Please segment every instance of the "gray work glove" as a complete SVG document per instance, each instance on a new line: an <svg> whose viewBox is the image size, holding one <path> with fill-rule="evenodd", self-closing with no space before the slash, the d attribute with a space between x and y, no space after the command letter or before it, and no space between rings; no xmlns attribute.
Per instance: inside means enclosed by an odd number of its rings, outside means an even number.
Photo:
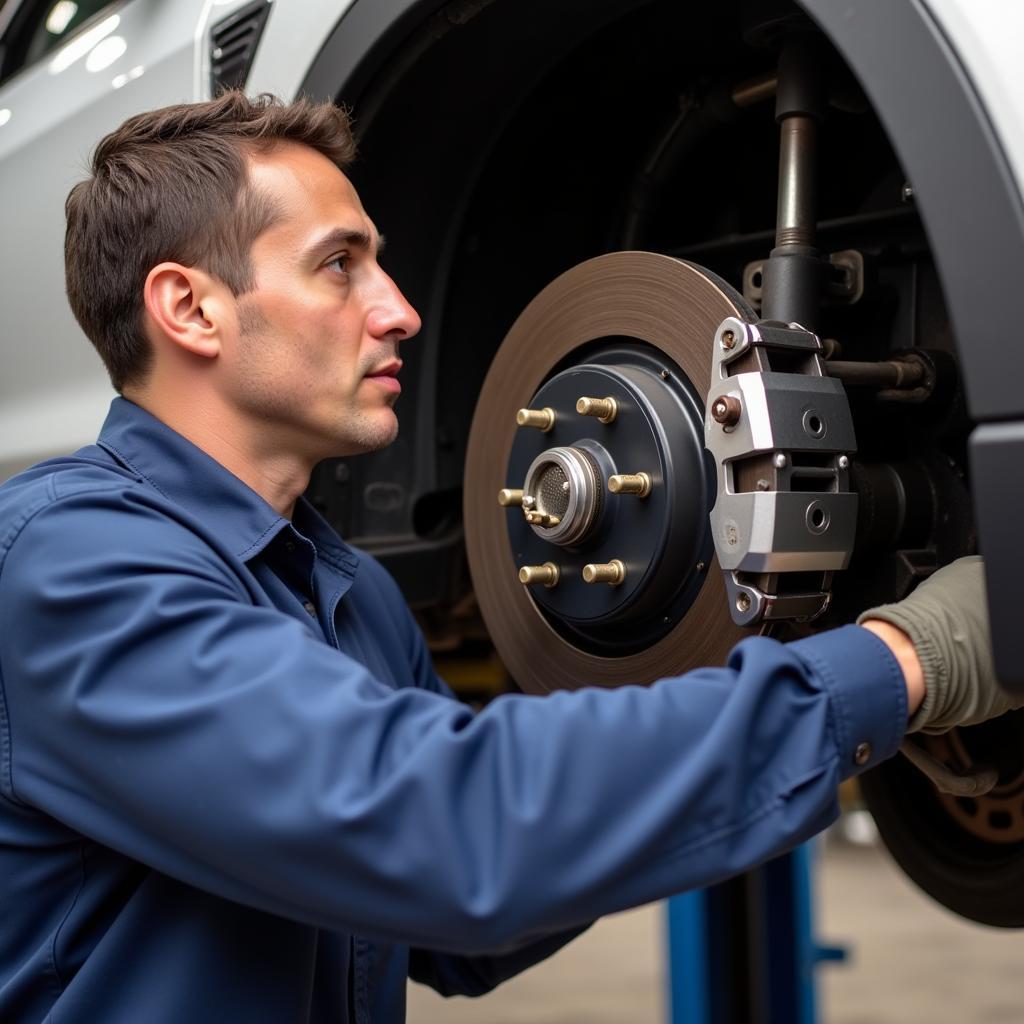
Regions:
<svg viewBox="0 0 1024 1024"><path fill-rule="evenodd" d="M865 612L856 620L881 619L903 630L913 642L922 666L926 691L922 704L910 719L907 732L943 733L958 725L977 724L1024 704L1024 697L1007 694L998 685L994 671L986 601L983 559L979 556L968 556L960 559L934 573L901 602L880 606Z"/></svg>
<svg viewBox="0 0 1024 1024"><path fill-rule="evenodd" d="M934 573L903 601L867 610L856 620L881 619L903 630L912 639L924 672L925 694L922 704L908 722L908 732L943 733L956 726L979 723L1024 705L1024 696L1009 695L999 687L995 676L988 620L983 561L978 555L960 559ZM961 796L979 796L993 789L999 774L990 766L976 766L974 771L959 774L910 739L902 744L901 752L943 792Z"/></svg>

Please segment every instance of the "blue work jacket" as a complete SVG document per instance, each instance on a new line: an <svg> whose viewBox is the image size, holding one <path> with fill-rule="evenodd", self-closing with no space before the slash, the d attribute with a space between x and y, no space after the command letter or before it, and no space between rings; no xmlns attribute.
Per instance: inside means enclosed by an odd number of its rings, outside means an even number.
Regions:
<svg viewBox="0 0 1024 1024"><path fill-rule="evenodd" d="M394 582L373 559L350 548L302 501L290 523L223 467L135 404L115 399L97 445L31 469L0 486L0 1021L102 1024L306 1023L389 1024L402 1020L409 975L447 993L478 994L555 950L594 918L739 872L801 841L834 818L839 780L895 752L907 721L906 696L898 664L874 635L853 626L787 646L759 637L743 641L724 668L707 668L646 687L503 696L477 714L455 700L434 673L424 642Z"/></svg>

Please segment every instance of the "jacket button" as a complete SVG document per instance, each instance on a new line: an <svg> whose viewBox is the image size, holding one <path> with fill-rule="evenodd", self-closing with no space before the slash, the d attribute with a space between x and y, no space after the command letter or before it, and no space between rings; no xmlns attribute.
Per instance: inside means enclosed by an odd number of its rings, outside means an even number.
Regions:
<svg viewBox="0 0 1024 1024"><path fill-rule="evenodd" d="M870 744L866 742L862 742L856 748L854 755L854 761L857 766L862 766L868 763L872 755L872 749Z"/></svg>

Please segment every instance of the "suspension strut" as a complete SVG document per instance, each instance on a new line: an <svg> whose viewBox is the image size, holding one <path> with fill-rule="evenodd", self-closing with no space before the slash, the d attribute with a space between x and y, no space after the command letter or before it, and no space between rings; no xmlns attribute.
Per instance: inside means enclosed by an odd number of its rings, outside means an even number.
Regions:
<svg viewBox="0 0 1024 1024"><path fill-rule="evenodd" d="M776 110L780 131L778 207L775 245L764 265L761 320L728 319L716 331L704 442L718 464L718 495L711 516L715 546L736 623L749 626L771 619L810 619L822 614L830 602L832 573L847 566L854 545L857 501L849 486L849 456L856 446L851 413L842 383L826 373L823 347L816 330L824 265L815 246L817 137L826 99L819 39L799 30L785 38L778 64Z"/></svg>

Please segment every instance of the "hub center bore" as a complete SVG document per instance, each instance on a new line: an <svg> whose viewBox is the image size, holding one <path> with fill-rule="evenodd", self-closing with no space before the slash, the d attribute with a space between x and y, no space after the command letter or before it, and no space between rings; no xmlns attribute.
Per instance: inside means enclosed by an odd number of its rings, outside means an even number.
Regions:
<svg viewBox="0 0 1024 1024"><path fill-rule="evenodd" d="M528 501L533 507L526 510L528 521L537 535L548 542L567 547L583 542L592 532L602 507L603 478L595 459L583 449L574 447L555 447L542 452L529 467L523 489L525 505ZM535 513L536 521L529 519L530 512Z"/></svg>

